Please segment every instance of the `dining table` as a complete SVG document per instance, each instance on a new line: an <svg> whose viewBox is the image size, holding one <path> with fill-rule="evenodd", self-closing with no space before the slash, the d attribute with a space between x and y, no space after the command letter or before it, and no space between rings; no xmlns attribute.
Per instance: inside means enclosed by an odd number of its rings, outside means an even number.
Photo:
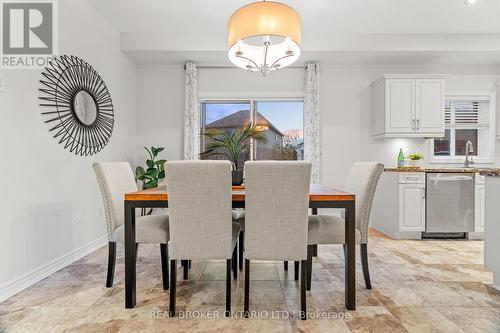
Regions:
<svg viewBox="0 0 500 333"><path fill-rule="evenodd" d="M356 310L356 287L355 240L355 195L329 186L318 184L310 185L309 206L313 215L317 214L319 209L325 209L332 208L345 210L345 276L345 307L349 310ZM168 208L168 194L166 186L160 186L158 187L125 194L124 199L124 213L125 235L124 247L125 253L125 308L134 308L136 304L136 243L135 239L136 209L149 208ZM245 186L232 186L232 208L245 208Z"/></svg>

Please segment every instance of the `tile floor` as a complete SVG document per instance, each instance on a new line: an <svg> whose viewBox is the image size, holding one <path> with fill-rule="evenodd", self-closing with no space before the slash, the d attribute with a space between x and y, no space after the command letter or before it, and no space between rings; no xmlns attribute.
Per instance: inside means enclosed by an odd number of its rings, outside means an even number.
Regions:
<svg viewBox="0 0 500 333"><path fill-rule="evenodd" d="M357 310L347 312L343 306L343 255L341 246L319 246L319 258L314 261L312 290L307 296L309 316L316 316L304 322L295 318L299 306L299 283L293 280L293 263L286 273L281 262L271 263L260 262L252 265L251 298L251 310L256 311L252 319L234 318L213 318L223 316L225 297L225 263L221 261L193 262L188 281L179 281L177 302L179 311L185 316L190 315L197 318L166 318L169 294L162 290L159 247L142 245L139 249L136 309L124 310L124 287L123 258L118 258L114 288L104 288L106 271L107 247L102 248L0 304L0 332L153 332L157 331L180 332L377 332L500 332L500 293L491 287L492 275L483 269L483 241L396 241L372 230L368 248L373 289L365 290L358 258L357 283ZM233 310L241 312L243 305L243 273L233 283Z"/></svg>

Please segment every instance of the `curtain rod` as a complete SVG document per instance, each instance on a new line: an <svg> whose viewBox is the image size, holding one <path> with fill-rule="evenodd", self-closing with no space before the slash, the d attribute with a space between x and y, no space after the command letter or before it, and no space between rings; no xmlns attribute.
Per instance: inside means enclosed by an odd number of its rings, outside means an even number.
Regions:
<svg viewBox="0 0 500 333"><path fill-rule="evenodd" d="M235 66L221 65L197 65L196 68L199 69L236 69L243 70L240 68ZM307 66L305 65L291 65L279 70L290 69L307 69ZM184 65L184 69L186 69L186 65Z"/></svg>

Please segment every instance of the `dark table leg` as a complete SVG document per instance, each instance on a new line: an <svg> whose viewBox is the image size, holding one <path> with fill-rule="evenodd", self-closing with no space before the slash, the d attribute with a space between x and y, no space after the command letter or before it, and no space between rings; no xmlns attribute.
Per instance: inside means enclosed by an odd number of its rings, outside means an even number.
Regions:
<svg viewBox="0 0 500 333"><path fill-rule="evenodd" d="M125 202L125 241L124 245L125 253L125 308L134 308L136 304L136 263L135 218L135 209L136 208Z"/></svg>
<svg viewBox="0 0 500 333"><path fill-rule="evenodd" d="M346 206L345 223L346 223L345 232L345 241L346 245L345 247L347 252L345 256L345 305L348 310L355 310L356 308L355 283L356 285L355 276L355 202L349 202Z"/></svg>
<svg viewBox="0 0 500 333"><path fill-rule="evenodd" d="M318 248L317 244L314 244L313 247L313 257L317 257L318 255ZM312 215L317 215L318 213L318 209L316 208L312 208Z"/></svg>

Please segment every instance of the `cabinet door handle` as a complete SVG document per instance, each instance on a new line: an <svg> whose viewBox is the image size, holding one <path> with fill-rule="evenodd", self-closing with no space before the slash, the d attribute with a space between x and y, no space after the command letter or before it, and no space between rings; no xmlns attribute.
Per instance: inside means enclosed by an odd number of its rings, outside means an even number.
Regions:
<svg viewBox="0 0 500 333"><path fill-rule="evenodd" d="M419 130L420 126L420 119L417 119L416 122L417 126L416 124L417 127L417 130Z"/></svg>
<svg viewBox="0 0 500 333"><path fill-rule="evenodd" d="M415 130L415 119L412 119L411 124L412 131L413 130Z"/></svg>

